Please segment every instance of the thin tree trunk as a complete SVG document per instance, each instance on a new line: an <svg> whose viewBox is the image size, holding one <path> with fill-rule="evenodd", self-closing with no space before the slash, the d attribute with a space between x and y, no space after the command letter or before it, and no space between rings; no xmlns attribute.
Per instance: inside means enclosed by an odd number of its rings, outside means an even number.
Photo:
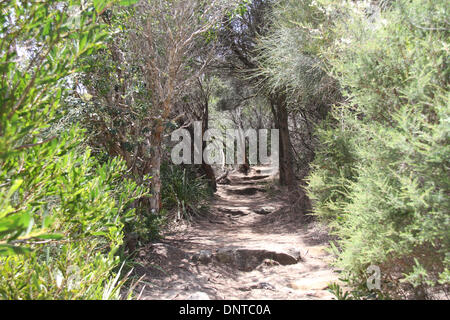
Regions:
<svg viewBox="0 0 450 320"><path fill-rule="evenodd" d="M202 156L202 168L208 180L210 186L214 192L217 191L216 179L215 176L214 171L211 165L206 164ZM202 138L206 131L209 127L209 108L207 103L206 103L203 114L202 125ZM206 142L202 141L202 153L206 146Z"/></svg>
<svg viewBox="0 0 450 320"><path fill-rule="evenodd" d="M157 123L154 128L151 138L151 166L150 170L151 178L151 183L152 195L149 202L150 210L154 213L159 213L162 207L161 200L161 184L160 173L162 153L161 146L161 135L163 131L163 126L159 123Z"/></svg>
<svg viewBox="0 0 450 320"><path fill-rule="evenodd" d="M286 103L286 98L284 94L277 94L269 98L271 102L272 111L274 115L276 126L279 130L280 139L279 140L279 165L280 181L280 185L288 186L290 188L295 185L295 176L293 166L293 162L290 138L289 134L288 121L288 115Z"/></svg>

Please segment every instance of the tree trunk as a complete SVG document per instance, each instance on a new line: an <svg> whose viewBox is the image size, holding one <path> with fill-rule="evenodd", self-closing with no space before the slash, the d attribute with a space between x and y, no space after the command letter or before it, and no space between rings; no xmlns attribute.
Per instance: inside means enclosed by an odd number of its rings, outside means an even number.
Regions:
<svg viewBox="0 0 450 320"><path fill-rule="evenodd" d="M244 148L244 163L240 165L239 166L238 171L246 175L248 175L248 174L250 170L250 166L248 157L246 148L245 150ZM245 144L245 139L244 142Z"/></svg>
<svg viewBox="0 0 450 320"><path fill-rule="evenodd" d="M285 94L278 93L271 96L270 99L272 110L275 120L276 126L279 130L280 139L279 140L279 163L280 185L288 186L290 188L295 185L295 176L293 168L293 162L290 138L288 124L288 116L286 98Z"/></svg>
<svg viewBox="0 0 450 320"><path fill-rule="evenodd" d="M162 124L158 122L154 127L151 138L151 166L150 170L151 178L151 187L152 195L149 202L150 207L149 209L154 213L159 213L161 209L162 205L161 200L161 184L160 173L162 153L161 144L161 137L163 130Z"/></svg>
<svg viewBox="0 0 450 320"><path fill-rule="evenodd" d="M208 180L210 186L213 191L216 192L217 190L216 180L215 176L214 171L211 165L206 164L202 156L202 169L205 174L205 175ZM203 113L202 126L202 138L209 126L209 107L207 102L204 107ZM202 153L203 155L203 151L206 147L206 142L202 140Z"/></svg>
<svg viewBox="0 0 450 320"><path fill-rule="evenodd" d="M210 187L214 192L217 191L216 178L212 166L206 163L205 162L202 155L202 164L195 164L195 158L194 154L195 150L194 143L195 138L194 137L195 134L193 124L187 128L190 134L192 143L191 146L191 161L195 166L200 174L204 175L207 179ZM204 118L208 116L207 111L206 114L204 113L202 121L201 136L203 138L204 133L208 128L208 121ZM203 155L203 151L206 146L206 142L202 141L200 153Z"/></svg>

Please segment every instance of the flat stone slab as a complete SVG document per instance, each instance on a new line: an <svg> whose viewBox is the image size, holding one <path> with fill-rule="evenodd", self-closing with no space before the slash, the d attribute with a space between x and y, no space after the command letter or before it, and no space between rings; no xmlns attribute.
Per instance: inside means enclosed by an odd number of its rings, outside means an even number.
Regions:
<svg viewBox="0 0 450 320"><path fill-rule="evenodd" d="M260 180L265 179L269 177L269 175L259 175L255 176L251 176L243 177L241 179L246 181L253 180Z"/></svg>
<svg viewBox="0 0 450 320"><path fill-rule="evenodd" d="M231 265L242 271L251 271L257 267L267 259L269 259L277 262L281 265L289 265L298 263L301 260L300 253L290 253L266 250L262 249L245 249L247 248L235 249L223 248L217 250L213 255L214 259L219 262Z"/></svg>
<svg viewBox="0 0 450 320"><path fill-rule="evenodd" d="M306 279L302 279L289 282L288 285L291 288L297 290L301 290L305 291L312 290L323 290L327 289L330 283L330 281L326 279L314 279L304 278Z"/></svg>
<svg viewBox="0 0 450 320"><path fill-rule="evenodd" d="M247 188L233 189L227 189L227 192L231 194L242 195L253 195L259 192L265 192L266 190L262 188L252 187L245 187Z"/></svg>

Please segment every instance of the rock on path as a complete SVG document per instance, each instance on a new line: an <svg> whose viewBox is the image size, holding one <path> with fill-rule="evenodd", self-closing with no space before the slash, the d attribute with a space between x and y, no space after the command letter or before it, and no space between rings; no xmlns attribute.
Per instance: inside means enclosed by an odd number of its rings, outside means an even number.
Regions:
<svg viewBox="0 0 450 320"><path fill-rule="evenodd" d="M141 299L331 299L335 297L326 289L329 283L337 281L337 275L329 265L331 258L327 250L328 235L325 229L316 223L306 223L302 213L292 213L289 209L289 200L285 191L279 190L270 198L266 191L274 176L261 173L272 171L264 167L252 169L249 175L233 172L227 177L230 183L218 185L218 190L212 203L210 214L181 230L165 234L163 242L151 244L139 251L135 271L136 275L145 277L135 290L141 293Z"/></svg>

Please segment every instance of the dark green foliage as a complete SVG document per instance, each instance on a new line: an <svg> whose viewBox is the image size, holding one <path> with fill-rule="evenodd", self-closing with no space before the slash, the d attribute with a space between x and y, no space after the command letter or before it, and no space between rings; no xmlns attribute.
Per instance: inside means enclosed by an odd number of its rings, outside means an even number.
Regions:
<svg viewBox="0 0 450 320"><path fill-rule="evenodd" d="M197 215L206 209L204 200L212 196L212 191L208 184L208 181L202 176L198 176L194 168L189 166L184 167L172 165L164 163L161 168L161 178L163 182L162 191L163 207L168 210L177 209L177 219L185 218L189 220L193 215Z"/></svg>

